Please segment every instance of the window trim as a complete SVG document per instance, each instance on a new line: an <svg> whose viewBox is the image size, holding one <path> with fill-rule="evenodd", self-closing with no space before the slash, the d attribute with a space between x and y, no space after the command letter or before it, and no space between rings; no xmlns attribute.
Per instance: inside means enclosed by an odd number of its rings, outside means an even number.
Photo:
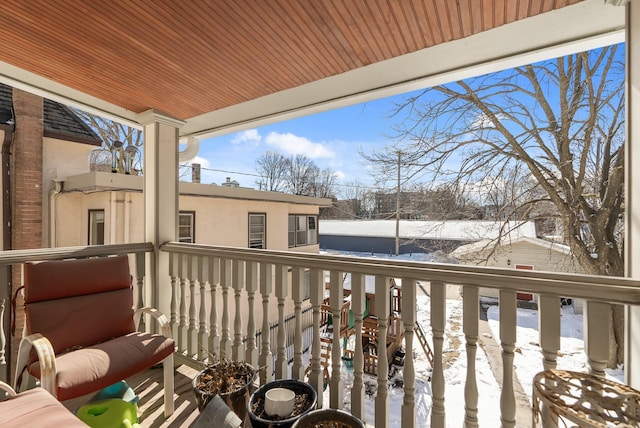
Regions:
<svg viewBox="0 0 640 428"><path fill-rule="evenodd" d="M304 246L318 245L318 214L289 214L288 219L288 229L287 233L288 241L288 248L292 248ZM305 234L304 243L298 242L298 236L302 231ZM299 229L298 226L302 217L304 218L304 229ZM314 218L314 229L310 229L310 219ZM313 230L314 241L316 242L311 243L309 238L312 232ZM292 224L291 220L293 217L293 231L291 228ZM293 246L291 243L291 237L293 237Z"/></svg>
<svg viewBox="0 0 640 428"><path fill-rule="evenodd" d="M267 249L267 214L264 212L249 212L247 219L247 230L248 234L247 239L248 239L247 244L248 248L259 249ZM252 216L258 217L259 216L263 218L262 245L260 248L254 247L251 246L251 220Z"/></svg>
<svg viewBox="0 0 640 428"><path fill-rule="evenodd" d="M196 211L192 210L181 210L178 214L177 234L177 238L178 242L191 243L195 243L196 231ZM190 228L191 234L190 241L182 241L180 235L180 216L190 216L191 220Z"/></svg>
<svg viewBox="0 0 640 428"><path fill-rule="evenodd" d="M105 245L105 239L106 233L105 234L106 219L106 215L104 209L88 209L88 228L87 233L88 231L87 241L88 245ZM102 213L102 243L92 243L93 231L94 227L93 220L93 215L98 213Z"/></svg>

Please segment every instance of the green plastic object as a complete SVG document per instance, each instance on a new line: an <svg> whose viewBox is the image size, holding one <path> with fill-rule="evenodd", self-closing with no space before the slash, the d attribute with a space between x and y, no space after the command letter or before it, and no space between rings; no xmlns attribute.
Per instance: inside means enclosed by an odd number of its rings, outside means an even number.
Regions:
<svg viewBox="0 0 640 428"><path fill-rule="evenodd" d="M132 428L139 427L137 415L137 404L134 402L130 402L120 399L109 399L99 401L91 402L79 408L76 414L78 418L88 425L93 428Z"/></svg>
<svg viewBox="0 0 640 428"><path fill-rule="evenodd" d="M131 387L123 380L116 383L105 388L92 397L91 402L100 401L110 399L118 398L128 402L133 402L137 403L139 401L139 397L135 393Z"/></svg>

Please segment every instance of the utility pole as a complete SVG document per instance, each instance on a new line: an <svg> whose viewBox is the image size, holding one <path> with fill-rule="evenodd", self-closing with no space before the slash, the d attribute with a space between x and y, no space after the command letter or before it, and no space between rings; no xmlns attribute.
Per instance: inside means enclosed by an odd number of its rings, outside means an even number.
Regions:
<svg viewBox="0 0 640 428"><path fill-rule="evenodd" d="M397 164L397 181L396 204L396 220L395 243L395 253L397 257L399 254L399 235L400 213L400 201L401 179L401 152L399 149L397 152L398 157Z"/></svg>

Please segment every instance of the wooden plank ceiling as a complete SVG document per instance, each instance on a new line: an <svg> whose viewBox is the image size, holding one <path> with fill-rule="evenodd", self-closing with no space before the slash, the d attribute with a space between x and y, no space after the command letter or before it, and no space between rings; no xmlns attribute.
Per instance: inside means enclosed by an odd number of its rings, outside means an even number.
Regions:
<svg viewBox="0 0 640 428"><path fill-rule="evenodd" d="M462 38L518 20L576 3L581 0L200 0L55 0L1 0L0 5L0 60L135 112L154 108L184 120L202 114L445 42Z"/></svg>

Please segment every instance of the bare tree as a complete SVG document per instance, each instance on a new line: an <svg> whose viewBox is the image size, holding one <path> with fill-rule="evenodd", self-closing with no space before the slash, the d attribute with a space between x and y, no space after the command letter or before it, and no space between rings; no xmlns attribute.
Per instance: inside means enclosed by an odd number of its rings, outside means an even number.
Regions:
<svg viewBox="0 0 640 428"><path fill-rule="evenodd" d="M367 191L359 180L343 184L339 195L342 201L342 208L345 214L354 218L364 218L368 217L366 200L367 196Z"/></svg>
<svg viewBox="0 0 640 428"><path fill-rule="evenodd" d="M299 154L291 157L288 162L287 184L289 192L296 195L309 195L313 193L313 187L318 169L314 162L310 159L303 155Z"/></svg>
<svg viewBox="0 0 640 428"><path fill-rule="evenodd" d="M623 50L618 46L611 46L450 84L429 88L399 104L394 113L400 120L395 144L386 151L370 154L369 161L389 163L398 150L402 150L404 162L412 167L413 178L426 177L443 182L456 182L463 186L509 179L509 173L518 167L533 179L540 190L540 197L516 199L516 209L547 200L553 204L561 219L564 238L581 267L588 273L596 275L624 275L623 244L621 230L624 211L624 77ZM616 308L614 317L613 342L609 364L613 365L622 359L623 324L621 311Z"/></svg>
<svg viewBox="0 0 640 428"><path fill-rule="evenodd" d="M278 152L272 151L266 151L256 162L256 172L261 176L257 183L263 191L284 191L292 194L328 198L333 197L335 192L335 185L337 177L334 171L329 168L321 169L310 159L303 155L292 156L288 158Z"/></svg>
<svg viewBox="0 0 640 428"><path fill-rule="evenodd" d="M94 151L91 155L90 160L90 166L92 170L111 170L113 157L112 153L115 149L120 153L116 158L116 168L120 171L125 171L125 152L129 150L127 156L132 156L132 164L134 169L141 170L141 151L140 147L143 143L143 131L79 109L74 109L74 112L98 134L103 143L102 148Z"/></svg>
<svg viewBox="0 0 640 428"><path fill-rule="evenodd" d="M288 159L283 155L274 151L266 151L261 157L256 160L256 172L260 175L260 179L256 182L261 190L270 191L283 191L287 185Z"/></svg>
<svg viewBox="0 0 640 428"><path fill-rule="evenodd" d="M337 177L335 172L330 168L325 168L321 170L317 170L317 173L315 177L312 196L323 198L330 198L335 196L335 186Z"/></svg>

